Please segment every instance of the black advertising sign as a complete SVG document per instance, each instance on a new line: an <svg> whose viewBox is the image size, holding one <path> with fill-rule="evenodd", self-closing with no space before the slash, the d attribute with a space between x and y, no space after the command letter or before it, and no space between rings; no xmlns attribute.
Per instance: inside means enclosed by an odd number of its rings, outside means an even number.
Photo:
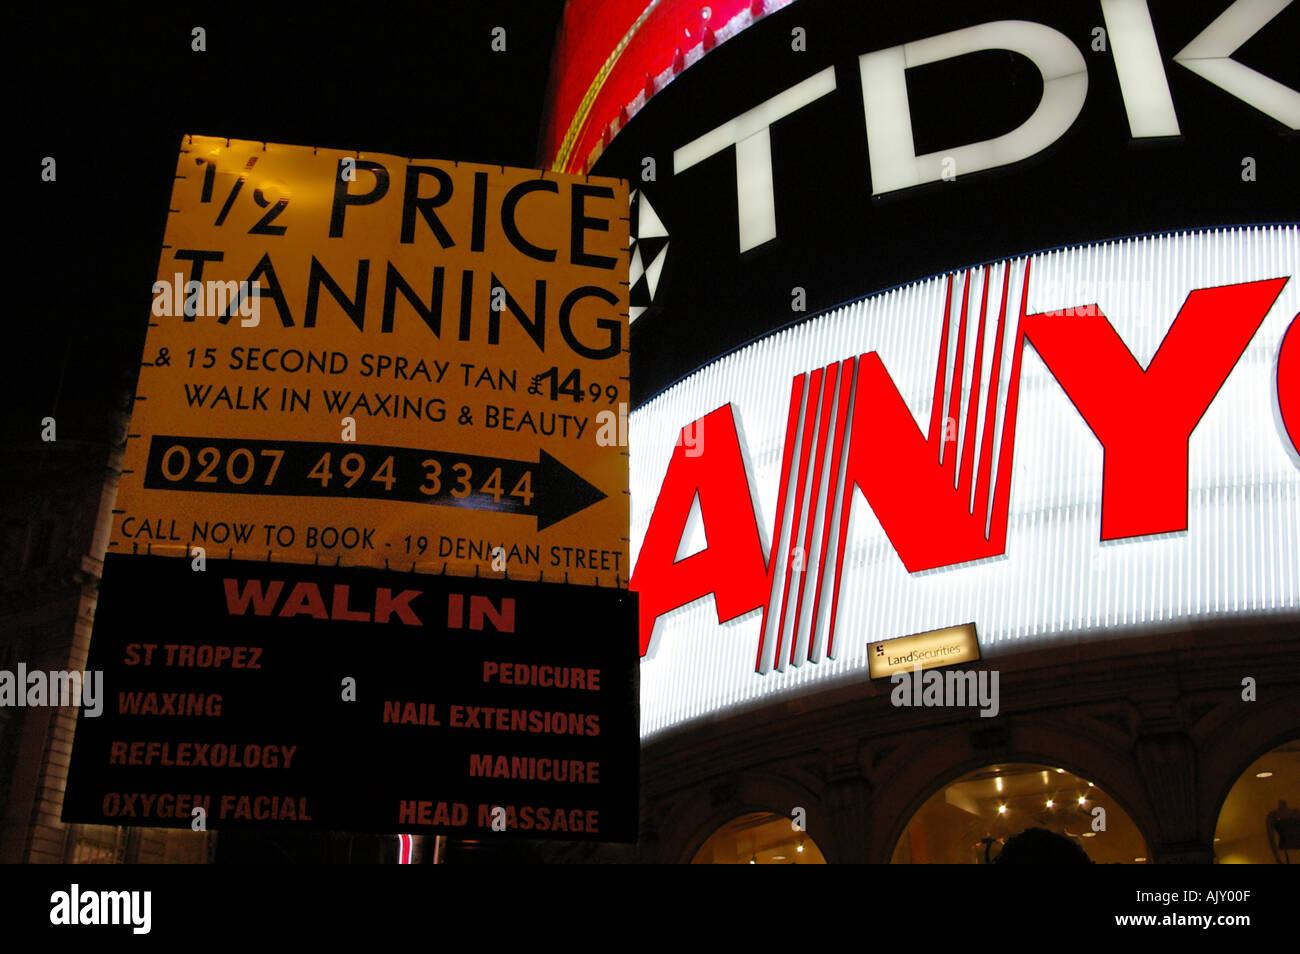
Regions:
<svg viewBox="0 0 1300 954"><path fill-rule="evenodd" d="M638 749L637 673L635 595L622 589L263 562L210 560L201 572L185 559L109 554L87 668L103 671L107 699L100 717L80 717L64 806L65 821L189 828L201 817L207 828L298 827L365 832L431 832L481 838L509 836L631 842L636 840Z"/></svg>

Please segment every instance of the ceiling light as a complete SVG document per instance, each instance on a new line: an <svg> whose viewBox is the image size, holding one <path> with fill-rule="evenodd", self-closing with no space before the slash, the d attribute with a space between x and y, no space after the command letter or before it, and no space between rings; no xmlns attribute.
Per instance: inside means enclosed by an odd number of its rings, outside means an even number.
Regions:
<svg viewBox="0 0 1300 954"><path fill-rule="evenodd" d="M1255 778L1267 778L1272 777L1273 773L1268 771L1262 771L1257 773L1256 774Z"/></svg>
<svg viewBox="0 0 1300 954"><path fill-rule="evenodd" d="M1054 800L1048 799L1045 804L1047 808L1054 808Z"/></svg>
<svg viewBox="0 0 1300 954"><path fill-rule="evenodd" d="M1137 857L1134 859L1135 863L1145 863L1147 859L1144 857Z"/></svg>
<svg viewBox="0 0 1300 954"><path fill-rule="evenodd" d="M1085 804L1087 798L1083 795L1080 795L1078 799L1078 804L1081 805Z"/></svg>
<svg viewBox="0 0 1300 954"><path fill-rule="evenodd" d="M1004 803L998 806L998 814L1002 815L1006 813L1007 807Z"/></svg>

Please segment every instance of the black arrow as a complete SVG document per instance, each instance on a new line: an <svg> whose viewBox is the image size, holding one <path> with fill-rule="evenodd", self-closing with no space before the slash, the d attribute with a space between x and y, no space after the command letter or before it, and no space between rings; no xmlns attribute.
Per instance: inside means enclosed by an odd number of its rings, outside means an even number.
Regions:
<svg viewBox="0 0 1300 954"><path fill-rule="evenodd" d="M537 529L542 530L604 499L607 495L549 454L544 450L539 450L538 468L541 485L549 489L536 504Z"/></svg>
<svg viewBox="0 0 1300 954"><path fill-rule="evenodd" d="M540 531L606 498L606 494L542 449L536 463L499 457L377 445L156 435L151 440L143 487L150 489L250 495L355 498L413 502L535 517Z"/></svg>

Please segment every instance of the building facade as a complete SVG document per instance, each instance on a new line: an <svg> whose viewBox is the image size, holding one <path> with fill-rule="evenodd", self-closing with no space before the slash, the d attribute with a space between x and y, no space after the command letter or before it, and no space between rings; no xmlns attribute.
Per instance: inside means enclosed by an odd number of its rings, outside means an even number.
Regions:
<svg viewBox="0 0 1300 954"><path fill-rule="evenodd" d="M1284 862L1294 857L1300 778L1300 563L1300 453L1297 197L1256 172L1294 162L1300 93L1283 49L1293 16L1237 4L1083 3L1048 10L1018 3L845 6L804 0L729 8L662 11L632 3L616 54L588 77L578 57L566 82L586 90L591 109L565 112L557 95L549 124L571 135L542 160L632 179L633 586L641 599L643 832L638 849L604 856L660 862L977 862L994 860L1009 835L1045 826L1104 862ZM959 629L974 640L965 650L923 648ZM570 9L560 51L586 28ZM1227 75L1269 77L1253 91ZM882 656L924 662L877 669Z"/></svg>

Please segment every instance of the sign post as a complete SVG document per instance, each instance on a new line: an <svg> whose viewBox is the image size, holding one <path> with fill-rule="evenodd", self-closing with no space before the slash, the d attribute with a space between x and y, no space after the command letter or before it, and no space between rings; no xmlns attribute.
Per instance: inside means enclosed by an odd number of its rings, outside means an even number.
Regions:
<svg viewBox="0 0 1300 954"><path fill-rule="evenodd" d="M622 180L189 136L181 150L89 662L105 672L109 703L102 718L81 717L63 816L69 821L178 827L293 827L634 841L636 834L637 724L635 602L628 586L628 457L620 436L628 398L628 195Z"/></svg>

